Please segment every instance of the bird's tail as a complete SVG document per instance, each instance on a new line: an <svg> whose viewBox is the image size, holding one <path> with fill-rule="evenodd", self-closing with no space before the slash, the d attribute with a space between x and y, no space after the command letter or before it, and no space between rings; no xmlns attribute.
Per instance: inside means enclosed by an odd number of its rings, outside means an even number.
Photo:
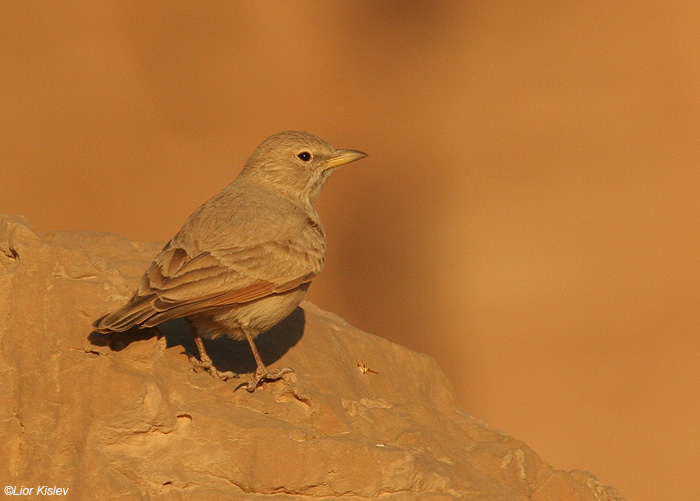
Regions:
<svg viewBox="0 0 700 501"><path fill-rule="evenodd" d="M93 324L95 331L103 333L116 332L121 332L140 325L157 312L153 307L154 295L148 295L146 296L134 296L130 301L120 308L96 320Z"/></svg>

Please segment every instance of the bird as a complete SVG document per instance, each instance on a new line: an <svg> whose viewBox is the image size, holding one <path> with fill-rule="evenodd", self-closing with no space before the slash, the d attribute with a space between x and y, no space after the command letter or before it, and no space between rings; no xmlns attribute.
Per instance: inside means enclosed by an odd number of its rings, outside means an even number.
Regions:
<svg viewBox="0 0 700 501"><path fill-rule="evenodd" d="M123 306L94 320L94 330L101 333L121 332L134 328L150 328L169 320L183 317L189 324L200 356L192 361L215 377L225 380L239 375L217 370L206 351L202 339L212 339L224 336L237 340L247 339L257 366L252 381L242 384L251 393L264 382L276 381L294 370L286 367L270 372L263 363L255 343L256 337L286 318L298 306L313 280L323 269L327 236L314 204L330 174L341 166L365 158L367 154L358 150L336 149L324 139L303 131L285 131L270 136L258 146L234 180L193 212L175 235L163 248L146 270L132 296Z"/></svg>

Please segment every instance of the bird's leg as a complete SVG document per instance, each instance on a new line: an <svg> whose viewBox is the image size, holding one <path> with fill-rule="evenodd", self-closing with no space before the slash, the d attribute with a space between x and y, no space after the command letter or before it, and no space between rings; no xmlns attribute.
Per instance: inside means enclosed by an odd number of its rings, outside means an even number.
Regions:
<svg viewBox="0 0 700 501"><path fill-rule="evenodd" d="M214 365L211 359L204 348L203 342L196 327L188 320L187 320L193 334L199 353L199 362L195 359L191 358L192 363L197 367L203 368L213 376L223 380L239 377L236 374L230 371L219 371Z"/></svg>
<svg viewBox="0 0 700 501"><path fill-rule="evenodd" d="M244 332L249 343L255 359L257 367L255 373L253 381L244 383L248 392L254 392L260 383L266 381L275 381L281 379L286 374L294 371L292 368L288 367L281 368L271 373L267 369L262 361L251 333L246 329L242 329Z"/></svg>

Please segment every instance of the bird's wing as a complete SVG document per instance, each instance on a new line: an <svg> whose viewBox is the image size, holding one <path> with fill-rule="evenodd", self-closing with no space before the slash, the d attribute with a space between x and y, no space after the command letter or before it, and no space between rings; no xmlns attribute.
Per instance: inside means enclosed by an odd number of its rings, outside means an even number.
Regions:
<svg viewBox="0 0 700 501"><path fill-rule="evenodd" d="M306 245L302 247L292 240L279 240L256 245L204 251L191 257L183 248L170 241L154 260L142 278L138 289L127 304L115 311L96 320L93 325L99 332L123 331L135 326L151 327L167 320L186 316L216 308L240 304L291 290L311 280L321 271L323 264L323 246Z"/></svg>
<svg viewBox="0 0 700 501"><path fill-rule="evenodd" d="M154 308L161 310L190 305L197 309L238 304L259 299L268 295L287 291L309 281L321 271L323 260L323 251L300 247L292 240L268 242L253 246L228 248L202 252L191 258L185 250L172 244L168 245L153 262L142 279L137 296L155 295Z"/></svg>

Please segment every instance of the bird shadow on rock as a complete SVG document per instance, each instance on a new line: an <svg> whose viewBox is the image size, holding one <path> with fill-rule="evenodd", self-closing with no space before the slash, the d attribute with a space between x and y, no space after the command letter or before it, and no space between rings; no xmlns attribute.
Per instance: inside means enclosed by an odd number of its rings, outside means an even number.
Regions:
<svg viewBox="0 0 700 501"><path fill-rule="evenodd" d="M121 351L133 342L146 340L156 337L166 337L166 349L181 345L184 354L198 357L198 351L190 327L184 319L177 319L159 324L157 328L131 329L127 331L104 334L94 331L87 338L93 346L108 347L112 351ZM298 306L289 316L267 331L259 335L255 341L264 364L268 365L277 361L292 347L297 344L303 335L305 323L305 311ZM203 339L204 345L216 368L220 371L231 371L238 374L255 372L256 364L247 340L236 340L223 336L215 339Z"/></svg>

